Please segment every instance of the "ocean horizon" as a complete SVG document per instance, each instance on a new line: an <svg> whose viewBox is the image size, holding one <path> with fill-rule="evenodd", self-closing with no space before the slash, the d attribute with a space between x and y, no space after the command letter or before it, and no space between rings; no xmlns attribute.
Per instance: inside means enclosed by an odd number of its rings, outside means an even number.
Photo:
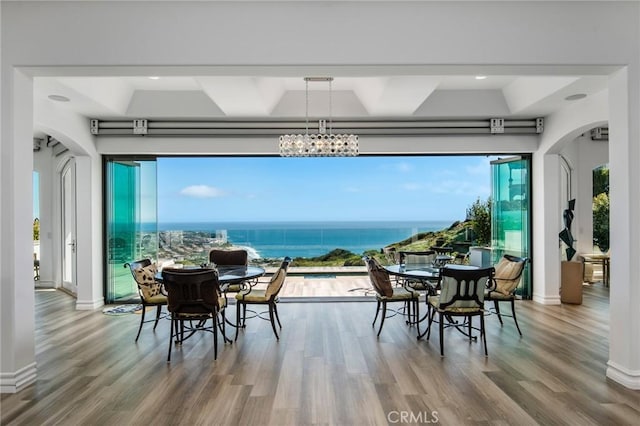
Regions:
<svg viewBox="0 0 640 426"><path fill-rule="evenodd" d="M209 232L214 237L226 234L226 240L234 245L248 247L260 258L304 257L309 258L323 255L335 249L344 249L360 255L369 250L379 250L388 245L408 238L421 232L438 231L447 228L457 220L439 220L435 221L350 221L328 222L315 221L311 222L160 222L157 229L161 232L178 231Z"/></svg>

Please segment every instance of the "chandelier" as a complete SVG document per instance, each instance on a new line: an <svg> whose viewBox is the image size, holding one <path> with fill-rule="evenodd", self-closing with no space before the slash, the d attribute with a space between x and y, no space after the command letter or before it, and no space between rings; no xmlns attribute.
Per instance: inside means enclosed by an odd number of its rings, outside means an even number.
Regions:
<svg viewBox="0 0 640 426"><path fill-rule="evenodd" d="M358 141L358 136L351 134L332 134L332 77L305 77L305 88L306 108L305 112L306 122L306 127L305 134L286 134L279 137L279 146L280 156L287 157L336 157L357 156L359 152ZM314 82L328 82L329 86L329 128L327 132L326 120L319 120L319 129L317 134L309 134L309 81Z"/></svg>

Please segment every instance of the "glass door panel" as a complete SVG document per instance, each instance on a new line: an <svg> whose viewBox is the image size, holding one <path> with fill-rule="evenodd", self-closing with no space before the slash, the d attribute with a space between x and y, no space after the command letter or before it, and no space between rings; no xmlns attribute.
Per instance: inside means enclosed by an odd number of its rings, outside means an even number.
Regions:
<svg viewBox="0 0 640 426"><path fill-rule="evenodd" d="M492 220L491 227L493 264L497 263L504 254L531 258L531 210L530 157L518 157L520 156L496 160L491 162L492 185ZM531 283L531 269L528 263L517 291L524 298L530 298L532 294Z"/></svg>
<svg viewBox="0 0 640 426"><path fill-rule="evenodd" d="M106 227L106 258L107 302L131 300L137 298L137 288L128 268L123 267L125 263L144 258L157 259L157 186L156 161L154 160L128 161L108 160L106 164L105 183Z"/></svg>

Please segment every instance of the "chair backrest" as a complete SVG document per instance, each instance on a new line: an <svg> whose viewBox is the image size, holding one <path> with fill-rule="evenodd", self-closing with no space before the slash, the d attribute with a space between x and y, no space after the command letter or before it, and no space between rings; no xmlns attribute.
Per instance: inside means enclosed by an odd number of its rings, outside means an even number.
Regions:
<svg viewBox="0 0 640 426"><path fill-rule="evenodd" d="M271 278L269 283L265 291L265 297L267 300L271 300L275 298L279 293L285 281L286 276L288 268L291 262L291 258L286 257L283 261L278 269Z"/></svg>
<svg viewBox="0 0 640 426"><path fill-rule="evenodd" d="M373 287L380 296L391 297L393 294L393 287L388 273L380 263L374 258L365 256L363 259L366 265L369 277Z"/></svg>
<svg viewBox="0 0 640 426"><path fill-rule="evenodd" d="M495 291L507 295L512 294L518 286L528 258L524 257L518 257L506 254L500 259L500 261L495 267Z"/></svg>
<svg viewBox="0 0 640 426"><path fill-rule="evenodd" d="M395 247L386 247L382 249L382 253L385 257L388 263L392 264L396 264L400 263L399 254L396 249Z"/></svg>
<svg viewBox="0 0 640 426"><path fill-rule="evenodd" d="M248 252L245 250L230 250L212 249L209 253L209 261L218 265L234 265L232 266L241 265L248 265Z"/></svg>
<svg viewBox="0 0 640 426"><path fill-rule="evenodd" d="M125 263L124 267L129 267L131 274L136 282L139 295L144 301L148 301L155 296L161 294L162 284L158 283L155 278L157 271L156 265L152 263L151 259L146 258L128 263Z"/></svg>
<svg viewBox="0 0 640 426"><path fill-rule="evenodd" d="M441 291L439 299L439 306L441 309L464 308L474 308L483 309L484 293L488 283L490 283L494 275L494 268L470 269L461 269L461 267L445 266L441 271Z"/></svg>
<svg viewBox="0 0 640 426"><path fill-rule="evenodd" d="M217 271L213 269L169 269L162 270L162 277L165 288L167 292L168 310L173 313L179 313L198 314L216 312L220 307L219 303L220 291Z"/></svg>
<svg viewBox="0 0 640 426"><path fill-rule="evenodd" d="M429 248L437 253L435 254L443 255L447 255L452 253L453 252L453 248L448 246L432 246Z"/></svg>
<svg viewBox="0 0 640 426"><path fill-rule="evenodd" d="M399 263L407 265L419 265L430 266L434 263L436 256L436 252L432 250L426 251L399 251Z"/></svg>

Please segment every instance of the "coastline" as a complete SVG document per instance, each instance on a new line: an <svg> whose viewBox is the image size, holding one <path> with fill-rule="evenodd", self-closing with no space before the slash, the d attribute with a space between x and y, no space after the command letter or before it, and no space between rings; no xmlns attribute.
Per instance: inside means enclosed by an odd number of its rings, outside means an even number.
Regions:
<svg viewBox="0 0 640 426"><path fill-rule="evenodd" d="M392 227L393 222L350 222L328 223L312 222L287 224L275 223L258 225L250 223L241 224L252 228L228 229L221 229L218 224L182 224L186 228L201 227L207 230L160 230L156 233L151 232L143 233L141 241L151 253L157 247L158 262L171 261L188 264L199 264L206 260L209 250L215 247L247 249L251 263L268 264L276 262L287 256L300 259L311 260L318 258L335 263L344 260L357 261L365 253L373 251L379 252L384 247L404 241L417 241L418 236L440 232L451 227L452 221L398 222L399 226Z"/></svg>

